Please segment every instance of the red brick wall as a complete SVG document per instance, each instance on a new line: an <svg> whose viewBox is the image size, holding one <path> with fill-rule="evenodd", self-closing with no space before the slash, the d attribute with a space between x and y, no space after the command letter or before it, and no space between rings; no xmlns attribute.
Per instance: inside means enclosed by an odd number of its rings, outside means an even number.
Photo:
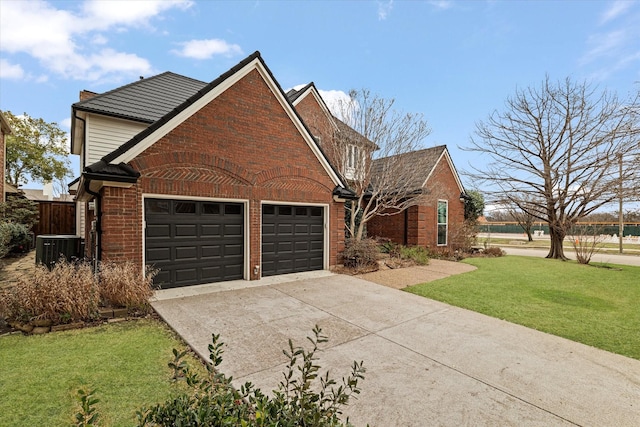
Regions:
<svg viewBox="0 0 640 427"><path fill-rule="evenodd" d="M249 200L250 266L260 265L260 202L264 200L281 202L320 203L329 205L330 225L330 266L336 265L338 253L343 247L344 234L341 226L344 216L343 205L333 202L332 191L335 185L257 71L253 71L138 156L130 164L142 174L136 185L129 189L108 188L103 191L103 259L128 259L142 263L142 194L156 194Z"/></svg>
<svg viewBox="0 0 640 427"><path fill-rule="evenodd" d="M0 177L2 181L0 181L2 188L2 195L0 199L0 203L5 201L5 192L4 188L5 178L5 138L4 129L0 129Z"/></svg>
<svg viewBox="0 0 640 427"><path fill-rule="evenodd" d="M318 103L315 97L310 94L302 99L296 106L296 110L306 124L313 136L318 137L320 145L332 164L338 166L339 164L339 159L336 155L335 150L334 136L335 128L320 105Z"/></svg>
<svg viewBox="0 0 640 427"><path fill-rule="evenodd" d="M366 226L367 236L375 238L378 237L388 239L395 243L404 245L408 244L407 240L406 220L406 212L402 212L397 214L389 216L378 216L371 219Z"/></svg>
<svg viewBox="0 0 640 427"><path fill-rule="evenodd" d="M407 220L405 241L405 212L396 215L375 217L367 223L367 231L369 236L387 238L398 244L416 245L435 248L443 246L437 246L437 200L448 200L448 222L449 226L447 248L451 248L452 236L460 227L464 221L464 204L459 200L460 190L456 182L455 177L448 163L443 159L437 165L427 184L426 189L430 192L425 198L421 205L408 208L406 215Z"/></svg>

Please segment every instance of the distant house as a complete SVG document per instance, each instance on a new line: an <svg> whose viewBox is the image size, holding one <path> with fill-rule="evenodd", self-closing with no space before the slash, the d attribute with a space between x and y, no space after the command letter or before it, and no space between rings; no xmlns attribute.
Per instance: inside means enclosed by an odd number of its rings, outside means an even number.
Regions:
<svg viewBox="0 0 640 427"><path fill-rule="evenodd" d="M239 279L250 280L287 273L328 269L336 265L344 244L344 198L346 183L333 166L257 51L216 79L207 83L169 72L137 81L102 94L83 92L80 102L72 105L71 152L79 155L83 174L74 185L87 240L87 249L100 259L152 265L161 270L155 281L168 288Z"/></svg>
<svg viewBox="0 0 640 427"><path fill-rule="evenodd" d="M2 198L0 202L4 202L6 199L6 193L13 193L17 192L17 188L5 182L6 164L6 150L5 135L8 135L12 133L12 130L8 122L0 111L0 171L2 179L3 185Z"/></svg>
<svg viewBox="0 0 640 427"><path fill-rule="evenodd" d="M414 175L412 186L423 194L422 202L397 214L385 216L376 216L367 223L367 234L371 237L385 238L399 244L414 245L439 249L452 249L455 245L455 237L462 227L464 220L464 188L446 146L439 146L403 154L402 162L412 169L420 171ZM382 169L389 158L374 159L372 173Z"/></svg>

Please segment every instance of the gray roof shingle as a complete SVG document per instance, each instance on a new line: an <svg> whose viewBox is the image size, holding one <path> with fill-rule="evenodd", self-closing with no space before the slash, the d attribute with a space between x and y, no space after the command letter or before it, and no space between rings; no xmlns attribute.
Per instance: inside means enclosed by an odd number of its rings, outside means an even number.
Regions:
<svg viewBox="0 0 640 427"><path fill-rule="evenodd" d="M169 72L165 72L152 77L141 79L137 81L83 101L73 104L73 108L82 111L92 112L105 115L149 123L155 122L167 114L207 85L206 83L184 76Z"/></svg>
<svg viewBox="0 0 640 427"><path fill-rule="evenodd" d="M400 159L407 170L415 171L412 176L408 187L417 190L421 189L423 185L437 164L438 160L446 149L446 144L434 147L405 153L389 157L374 159L372 164L371 173L373 178L382 171L386 162L390 159Z"/></svg>

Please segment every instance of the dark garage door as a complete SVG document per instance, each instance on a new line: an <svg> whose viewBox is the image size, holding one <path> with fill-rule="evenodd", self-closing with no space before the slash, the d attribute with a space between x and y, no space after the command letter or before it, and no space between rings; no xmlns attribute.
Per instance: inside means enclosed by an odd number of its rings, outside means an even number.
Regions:
<svg viewBox="0 0 640 427"><path fill-rule="evenodd" d="M145 255L146 263L160 269L154 283L166 288L209 283L243 278L244 256L243 205L238 203L158 199L145 199L145 218L146 222L145 243Z"/></svg>
<svg viewBox="0 0 640 427"><path fill-rule="evenodd" d="M266 276L323 269L324 247L324 220L323 207L269 205L263 205L262 220L262 275Z"/></svg>

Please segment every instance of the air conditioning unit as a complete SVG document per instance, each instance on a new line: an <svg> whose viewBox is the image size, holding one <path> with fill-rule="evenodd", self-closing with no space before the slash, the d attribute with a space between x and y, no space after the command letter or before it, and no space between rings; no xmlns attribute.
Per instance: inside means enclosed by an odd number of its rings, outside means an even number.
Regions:
<svg viewBox="0 0 640 427"><path fill-rule="evenodd" d="M36 237L36 264L44 264L51 270L55 263L62 258L68 261L81 256L81 237L73 235L41 235Z"/></svg>

